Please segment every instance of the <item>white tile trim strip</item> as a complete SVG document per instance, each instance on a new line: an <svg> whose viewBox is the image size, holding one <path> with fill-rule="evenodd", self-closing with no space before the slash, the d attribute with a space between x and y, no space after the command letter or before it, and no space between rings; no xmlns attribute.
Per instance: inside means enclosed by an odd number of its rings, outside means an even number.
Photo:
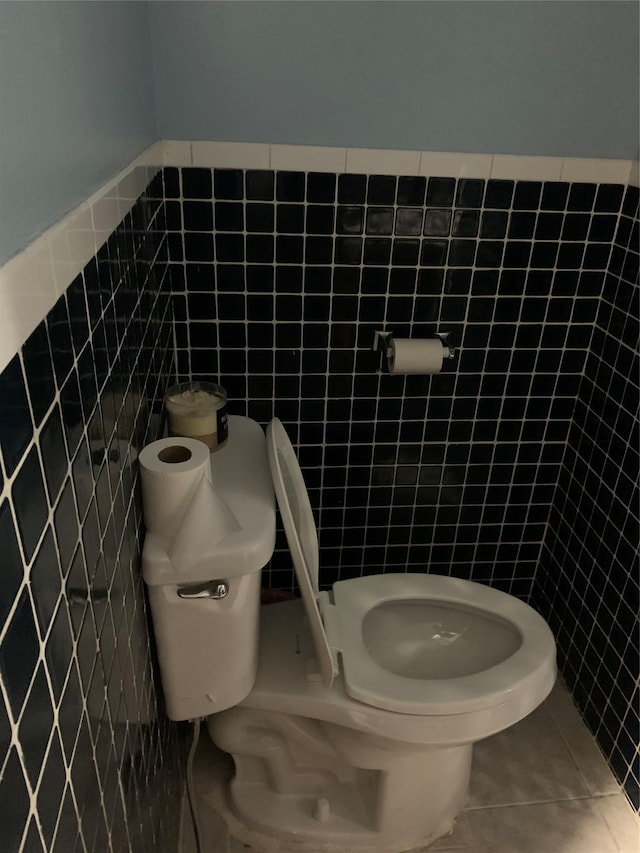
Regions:
<svg viewBox="0 0 640 853"><path fill-rule="evenodd" d="M489 179L491 175L493 156L488 154L464 154L441 152L422 152L420 156L420 172L421 176Z"/></svg>
<svg viewBox="0 0 640 853"><path fill-rule="evenodd" d="M311 146L281 145L270 145L270 168L277 170L293 170L343 173L347 170L347 148L331 148Z"/></svg>
<svg viewBox="0 0 640 853"><path fill-rule="evenodd" d="M37 238L23 251L0 267L0 372L4 368L87 262L100 248L162 165L180 167L272 169L276 170L346 172L373 174L417 175L437 177L614 183L638 185L638 164L627 160L588 159L422 151L345 148L317 146L235 142L166 140L154 143L130 164L77 208Z"/></svg>
<svg viewBox="0 0 640 853"><path fill-rule="evenodd" d="M163 148L159 143L154 143L126 167L79 206L56 223L0 268L0 371L2 371L73 280L105 242L161 167Z"/></svg>
<svg viewBox="0 0 640 853"><path fill-rule="evenodd" d="M182 167L272 169L276 170L345 172L367 174L419 175L430 177L441 177L609 183L629 184L634 162L629 160L595 159L445 152L328 147L319 146L205 141L165 141L161 142L163 165Z"/></svg>
<svg viewBox="0 0 640 853"><path fill-rule="evenodd" d="M210 168L246 168L303 171L321 171L372 174L417 175L441 177L608 183L628 184L634 163L630 160L570 158L491 154L352 148L256 143L201 141L165 141L161 142L164 165L180 167L190 166Z"/></svg>
<svg viewBox="0 0 640 853"><path fill-rule="evenodd" d="M494 155L492 159L491 172L491 179L514 179L514 175L520 180L543 181L563 181L562 174L564 159L557 157L521 157L513 155Z"/></svg>
<svg viewBox="0 0 640 853"><path fill-rule="evenodd" d="M632 167L632 161L602 159L598 160L575 158L565 158L563 162L562 171L560 180L570 182L613 183L628 183Z"/></svg>
<svg viewBox="0 0 640 853"><path fill-rule="evenodd" d="M413 176L420 174L420 164L421 156L419 151L389 150L364 149L346 149L346 169L347 173L372 174L388 174Z"/></svg>

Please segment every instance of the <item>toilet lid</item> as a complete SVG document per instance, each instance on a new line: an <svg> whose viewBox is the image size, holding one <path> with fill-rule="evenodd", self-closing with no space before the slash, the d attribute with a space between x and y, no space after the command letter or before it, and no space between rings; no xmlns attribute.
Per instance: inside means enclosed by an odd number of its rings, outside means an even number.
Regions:
<svg viewBox="0 0 640 853"><path fill-rule="evenodd" d="M274 488L304 605L308 616L322 681L325 687L330 688L338 671L337 653L330 648L318 603L326 593L319 593L318 575L319 571L319 554L317 528L313 516L306 488L296 455L285 429L279 419L275 418L267 426L267 445L269 462Z"/></svg>

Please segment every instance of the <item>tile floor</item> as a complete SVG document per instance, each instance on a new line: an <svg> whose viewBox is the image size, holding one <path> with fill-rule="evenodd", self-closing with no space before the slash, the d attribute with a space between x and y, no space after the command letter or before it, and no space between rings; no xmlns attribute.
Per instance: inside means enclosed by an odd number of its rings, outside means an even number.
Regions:
<svg viewBox="0 0 640 853"><path fill-rule="evenodd" d="M433 843L428 849L429 853L561 853L637 853L640 849L640 823L606 764L593 738L586 728L563 685L558 684L546 702L519 724L475 745L468 807L459 818L452 834ZM228 760L212 746L203 731L194 767L204 838L204 853L244 853L256 849L230 837L217 807L221 802L221 781L212 784L213 775L220 781L229 769ZM190 822L186 819L182 853L195 853ZM272 850L285 853L285 849L275 845Z"/></svg>

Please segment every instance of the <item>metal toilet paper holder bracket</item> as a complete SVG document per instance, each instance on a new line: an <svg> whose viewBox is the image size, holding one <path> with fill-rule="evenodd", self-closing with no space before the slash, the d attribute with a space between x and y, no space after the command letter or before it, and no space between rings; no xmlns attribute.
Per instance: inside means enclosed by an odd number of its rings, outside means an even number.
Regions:
<svg viewBox="0 0 640 853"><path fill-rule="evenodd" d="M391 355L390 344L393 337L393 331L374 331L374 340L372 350L380 353L383 358L387 358Z"/></svg>
<svg viewBox="0 0 640 853"><path fill-rule="evenodd" d="M452 359L456 357L456 352L455 348L451 345L449 340L450 338L451 332L437 332L433 335L442 341L443 348L445 351L444 358Z"/></svg>

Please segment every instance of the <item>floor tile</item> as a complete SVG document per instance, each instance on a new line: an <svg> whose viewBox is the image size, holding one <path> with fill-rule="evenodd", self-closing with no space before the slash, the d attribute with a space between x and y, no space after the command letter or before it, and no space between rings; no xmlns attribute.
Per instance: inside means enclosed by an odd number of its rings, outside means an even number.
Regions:
<svg viewBox="0 0 640 853"><path fill-rule="evenodd" d="M470 808L511 805L569 799L588 796L590 792L578 771L570 752L546 706L542 705L518 724L474 745L469 804Z"/></svg>
<svg viewBox="0 0 640 853"><path fill-rule="evenodd" d="M524 806L515 806L475 810L469 813L469 823L475 842L484 853L621 853L593 799L584 799Z"/></svg>
<svg viewBox="0 0 640 853"><path fill-rule="evenodd" d="M246 853L246 849L240 842L230 839L222 817L198 794L198 817L201 829L202 853L235 853L236 849L233 845L238 845L237 850ZM198 853L189 803L185 794L182 806L182 825L180 853Z"/></svg>
<svg viewBox="0 0 640 853"><path fill-rule="evenodd" d="M563 739L567 745L591 795L618 794L621 789L606 762L595 740L584 723L565 686L558 681L545 704L554 720Z"/></svg>
<svg viewBox="0 0 640 853"><path fill-rule="evenodd" d="M631 808L624 794L617 794L599 798L595 800L598 810L604 819L621 853L637 853L640 848L640 821Z"/></svg>

